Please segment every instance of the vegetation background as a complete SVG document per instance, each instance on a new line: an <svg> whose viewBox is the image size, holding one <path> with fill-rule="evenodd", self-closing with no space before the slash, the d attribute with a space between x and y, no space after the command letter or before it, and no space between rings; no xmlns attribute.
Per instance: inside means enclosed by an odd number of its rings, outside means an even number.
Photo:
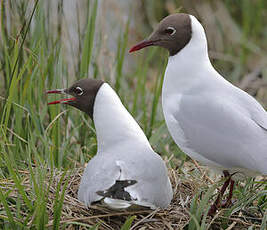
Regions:
<svg viewBox="0 0 267 230"><path fill-rule="evenodd" d="M173 142L166 128L162 114L160 96L163 77L168 54L163 50L154 47L132 55L127 54L130 47L147 36L161 19L171 13L182 12L193 14L202 22L208 37L210 57L217 70L231 82L252 94L266 107L267 103L266 87L267 83L267 0L250 1L211 0L159 0L155 1L105 0L59 0L55 1L35 0L1 0L0 11L0 194L0 229L44 229L48 227L55 229L72 227L80 228L101 228L101 225L86 225L82 222L59 224L62 217L62 208L69 172L83 167L96 153L96 139L93 124L86 115L74 109L61 106L46 107L48 99L45 90L66 87L76 80L86 77L102 79L110 83L119 95L125 105L144 130L154 149L167 161L170 168L175 168L186 181L187 174L194 175L196 185L206 169L201 167L189 167L192 161L184 155ZM238 201L230 211L221 214L221 218L225 220L238 211L242 210L243 219L250 218L249 224L240 225L238 229L266 229L267 207L266 194L267 185L263 178L249 179L235 188L234 195ZM196 191L192 200L190 212L188 229L205 229L207 220L203 208L210 203L208 199L201 203L203 197ZM55 199L51 201L49 196L50 186L54 186L53 175L60 170L60 183L55 189ZM208 190L208 186L203 185L199 191L208 193L208 198L213 199L213 191ZM122 228L129 230L133 220L130 216ZM231 225L224 221L218 229L230 229ZM50 210L46 209L49 201L53 204ZM199 208L193 204L203 204ZM55 99L50 96L49 101Z"/></svg>

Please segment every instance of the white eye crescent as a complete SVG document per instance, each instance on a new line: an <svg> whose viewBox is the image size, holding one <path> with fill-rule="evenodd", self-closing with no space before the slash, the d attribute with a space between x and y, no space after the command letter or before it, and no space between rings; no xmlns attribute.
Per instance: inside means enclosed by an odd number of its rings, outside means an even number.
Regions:
<svg viewBox="0 0 267 230"><path fill-rule="evenodd" d="M172 36L173 35L176 33L176 29L170 26L166 28L168 29L165 30L166 33Z"/></svg>
<svg viewBox="0 0 267 230"><path fill-rule="evenodd" d="M83 94L83 91L81 87L76 87L75 89L75 93L80 96Z"/></svg>

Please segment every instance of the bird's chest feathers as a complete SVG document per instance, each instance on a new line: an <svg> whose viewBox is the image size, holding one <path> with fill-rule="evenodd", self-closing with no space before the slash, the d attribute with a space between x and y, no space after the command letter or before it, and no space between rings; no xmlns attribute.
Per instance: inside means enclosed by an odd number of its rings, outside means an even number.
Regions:
<svg viewBox="0 0 267 230"><path fill-rule="evenodd" d="M181 125L180 124L179 120L175 116L178 112L180 108L181 94L178 94L174 95L165 95L162 102L163 106L163 111L167 126L176 143L178 144L180 148L186 147L186 139Z"/></svg>
<svg viewBox="0 0 267 230"><path fill-rule="evenodd" d="M203 62L190 59L185 51L183 54L178 54L169 58L168 64L165 73L162 92L162 101L163 111L168 128L171 134L174 138L176 142L181 148L186 147L186 140L184 132L178 115L181 111L182 108L181 105L182 98L193 95L197 95L202 91L204 87L210 87L212 79L209 79L210 71L211 67L207 61Z"/></svg>
<svg viewBox="0 0 267 230"><path fill-rule="evenodd" d="M166 69L164 78L163 89L163 96L167 94L169 95L171 94L175 94L177 95L182 94L191 89L194 85L198 83L199 79L196 79L199 77L196 71L194 70L189 70L183 66L183 63L171 62L169 62Z"/></svg>
<svg viewBox="0 0 267 230"><path fill-rule="evenodd" d="M190 92L195 91L191 89L198 88L202 83L203 79L202 75L197 72L196 69L188 68L188 63L183 63L183 59L178 59L172 56L169 60L165 73L163 85L162 90L162 102L164 114L167 121L171 120L171 116L178 113L180 109L181 98Z"/></svg>

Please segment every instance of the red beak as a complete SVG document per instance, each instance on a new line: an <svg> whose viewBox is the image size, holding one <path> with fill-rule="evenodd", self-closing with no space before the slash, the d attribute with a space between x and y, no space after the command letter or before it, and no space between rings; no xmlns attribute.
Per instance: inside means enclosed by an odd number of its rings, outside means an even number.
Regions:
<svg viewBox="0 0 267 230"><path fill-rule="evenodd" d="M68 104L69 101L73 101L77 99L74 97L72 98L67 98L59 100L53 101L54 102L49 102L48 105L63 103L64 104ZM64 89L57 89L55 90L50 90L45 93L49 94L65 94L65 93Z"/></svg>
<svg viewBox="0 0 267 230"><path fill-rule="evenodd" d="M136 45L132 47L129 51L129 53L142 49L146 47L155 45L155 44L157 41L158 40L154 41L148 40L144 40L142 41Z"/></svg>
<svg viewBox="0 0 267 230"><path fill-rule="evenodd" d="M48 105L57 104L61 103L66 104L68 104L69 101L73 101L77 98L68 98L64 99L58 100L51 102L49 102Z"/></svg>
<svg viewBox="0 0 267 230"><path fill-rule="evenodd" d="M64 89L57 89L55 90L49 90L45 92L48 94L60 94L64 93Z"/></svg>

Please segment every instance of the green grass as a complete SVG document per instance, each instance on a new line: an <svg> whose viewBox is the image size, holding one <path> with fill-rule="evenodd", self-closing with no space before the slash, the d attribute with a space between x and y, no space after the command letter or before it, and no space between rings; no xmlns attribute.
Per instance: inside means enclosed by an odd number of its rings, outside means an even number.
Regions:
<svg viewBox="0 0 267 230"><path fill-rule="evenodd" d="M45 0L35 1L34 5L29 1L1 1L0 62L0 179L2 184L9 180L13 180L18 194L16 199L11 198L12 189L4 189L0 186L0 229L46 229L49 213L47 209L49 190L53 182L53 172L58 169L63 171L56 190L54 204L52 208L53 216L52 229L59 229L63 200L70 170L89 161L96 154L96 140L94 126L87 116L74 109L58 106L47 107L47 99L44 92L48 89L61 88L70 85L73 81L86 77L99 78L99 70L102 66L97 62L104 38L104 34L98 33L98 42L96 42L96 22L98 15L98 0L92 0L85 3L86 9L84 19L87 23L83 28L77 28L78 38L79 55L70 58L65 55L62 39L66 39L63 35L63 25L64 17L62 3L58 2L57 9L56 29L44 8ZM134 16L129 16L128 21L121 31L117 38L117 49L114 54L117 60L114 64L115 82L108 74L100 75L102 79L110 83L120 96L124 104L139 123L145 132L155 150L164 157L180 159L178 167L188 160L173 142L169 135L163 119L160 102L161 89L167 58L166 53L160 49L153 48L139 54L135 60L136 64L131 72L124 71L125 56L129 48L128 35L130 23ZM243 36L240 42L240 49L233 48L230 43L226 45L225 52L233 56L237 60L237 65L218 59L213 62L219 70L229 76L230 80L236 83L240 79L240 75L247 72L246 65L254 56L261 57L266 57L267 28L261 15L267 15L267 8L266 1L250 1L246 0L240 5L231 1L225 1L225 6L234 19ZM267 216L266 211L267 202L266 195L267 184L250 180L236 188L233 195L239 200L233 207L223 214L221 222L225 228L229 225L227 219L233 211L240 210L244 207L249 207L250 211L260 210L264 215L260 223L261 229L265 229ZM187 229L204 229L208 226L206 214L216 184L209 189L205 187L201 191L205 195L196 194L189 211L192 218ZM31 190L25 190L24 181L27 170L32 186ZM148 3L144 3L145 7L144 15L149 15L153 14L153 6ZM121 229L129 229L136 217L129 217ZM92 226L82 223L71 223L81 227L96 229L101 225ZM68 65L75 63L74 74L69 70ZM176 160L170 162L170 166L177 167ZM167 12L158 12L158 7L156 13L163 17ZM154 58L160 54L163 58ZM47 168L51 169L48 177ZM156 5L163 4L164 0Z"/></svg>

